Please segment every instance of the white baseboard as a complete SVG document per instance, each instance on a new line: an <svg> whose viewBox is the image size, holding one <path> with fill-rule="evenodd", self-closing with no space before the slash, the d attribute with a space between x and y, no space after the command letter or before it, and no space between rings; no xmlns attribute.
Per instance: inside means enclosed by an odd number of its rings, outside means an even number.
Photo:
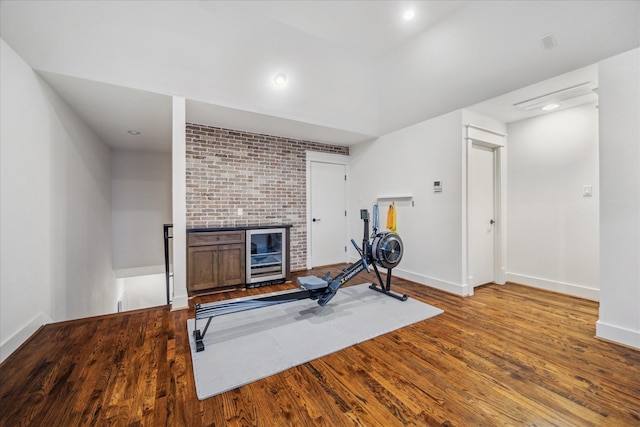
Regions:
<svg viewBox="0 0 640 427"><path fill-rule="evenodd" d="M394 268L392 274L397 277L438 289L450 293L461 296L466 296L469 294L468 289L468 285L463 285L443 280L398 268ZM350 262L356 262L360 258L351 257ZM382 273L386 273L386 269L380 269Z"/></svg>
<svg viewBox="0 0 640 427"><path fill-rule="evenodd" d="M579 285L557 281L509 272L506 272L506 280L520 284L543 289L594 301L599 301L599 290Z"/></svg>
<svg viewBox="0 0 640 427"><path fill-rule="evenodd" d="M0 363L6 359L11 354L43 325L48 323L52 323L53 321L47 314L40 312L25 326L3 342L0 346Z"/></svg>
<svg viewBox="0 0 640 427"><path fill-rule="evenodd" d="M640 349L640 331L623 328L619 326L609 324L598 320L596 323L596 337L638 349Z"/></svg>
<svg viewBox="0 0 640 427"><path fill-rule="evenodd" d="M393 271L393 275L398 277L441 290L450 293L461 296L468 296L468 285L463 285L428 276L396 268Z"/></svg>
<svg viewBox="0 0 640 427"><path fill-rule="evenodd" d="M175 296L174 294L171 305L171 310L176 310L186 308L188 308L188 297L187 295L181 296Z"/></svg>

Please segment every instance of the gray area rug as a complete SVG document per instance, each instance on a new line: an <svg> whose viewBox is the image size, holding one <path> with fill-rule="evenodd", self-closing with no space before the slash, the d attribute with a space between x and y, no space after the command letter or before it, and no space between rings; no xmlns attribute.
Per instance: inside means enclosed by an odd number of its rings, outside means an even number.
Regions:
<svg viewBox="0 0 640 427"><path fill-rule="evenodd" d="M204 340L205 350L196 353L193 333L195 319L188 319L187 325L190 341L195 381L198 398L202 400L266 377L408 325L430 318L444 311L411 298L403 302L374 291L368 288L369 284L362 284L341 289L326 307L320 307L315 300L303 300L213 318ZM202 330L207 320L198 320L198 325Z"/></svg>

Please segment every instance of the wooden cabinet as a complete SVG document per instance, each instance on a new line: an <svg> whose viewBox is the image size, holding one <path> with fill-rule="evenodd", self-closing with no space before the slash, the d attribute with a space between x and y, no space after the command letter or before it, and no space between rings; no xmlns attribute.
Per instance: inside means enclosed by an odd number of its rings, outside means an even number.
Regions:
<svg viewBox="0 0 640 427"><path fill-rule="evenodd" d="M210 232L188 233L187 262L187 289L189 294L196 292L237 285L243 285L245 281L245 260L246 256L245 237L245 231L218 231Z"/></svg>
<svg viewBox="0 0 640 427"><path fill-rule="evenodd" d="M272 226L259 226L212 228L197 228L187 229L187 290L189 295L214 290L234 289L240 286L254 287L280 283L290 280L290 225L276 225ZM277 237L271 236L278 233L283 234L279 241L282 246L276 245ZM280 259L280 267L276 267L272 259ZM271 250L270 245L279 248Z"/></svg>

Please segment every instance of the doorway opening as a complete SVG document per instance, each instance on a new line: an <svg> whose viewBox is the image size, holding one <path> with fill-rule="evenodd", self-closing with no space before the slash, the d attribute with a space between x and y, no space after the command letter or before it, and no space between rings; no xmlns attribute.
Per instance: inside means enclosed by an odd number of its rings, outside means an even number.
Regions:
<svg viewBox="0 0 640 427"><path fill-rule="evenodd" d="M506 216L503 204L503 186L505 169L505 134L467 124L467 159L466 224L466 283L469 295L473 295L475 287L489 283L504 284L505 273L503 252L506 227Z"/></svg>

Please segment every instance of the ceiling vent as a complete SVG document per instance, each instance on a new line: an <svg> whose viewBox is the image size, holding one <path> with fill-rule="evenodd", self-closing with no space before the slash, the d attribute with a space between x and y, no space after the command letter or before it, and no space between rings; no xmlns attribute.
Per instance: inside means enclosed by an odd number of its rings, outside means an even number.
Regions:
<svg viewBox="0 0 640 427"><path fill-rule="evenodd" d="M552 34L547 34L541 38L542 43L545 49L551 49L557 46L556 40Z"/></svg>
<svg viewBox="0 0 640 427"><path fill-rule="evenodd" d="M550 104L560 104L561 102L587 95L594 94L594 90L589 82L584 83L553 92L537 97L516 103L513 105L527 111L536 109L540 109Z"/></svg>

